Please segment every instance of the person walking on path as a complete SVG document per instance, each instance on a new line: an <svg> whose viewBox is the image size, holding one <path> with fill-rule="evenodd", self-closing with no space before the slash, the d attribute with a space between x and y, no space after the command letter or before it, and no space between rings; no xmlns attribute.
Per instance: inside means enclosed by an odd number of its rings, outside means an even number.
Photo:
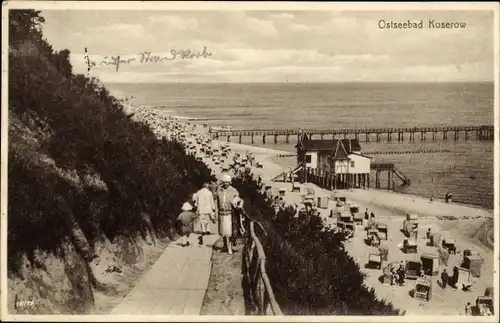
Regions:
<svg viewBox="0 0 500 323"><path fill-rule="evenodd" d="M177 223L180 235L182 235L181 240L181 245L184 247L190 245L189 241L189 237L191 233L193 233L194 228L193 227L193 223L196 216L190 203L187 202L183 204L181 209L182 211L177 218Z"/></svg>
<svg viewBox="0 0 500 323"><path fill-rule="evenodd" d="M230 185L231 181L231 177L227 174L221 175L221 184L217 191L216 197L217 203L216 202L219 224L219 234L223 237L224 248L229 254L233 254L232 247L237 244L234 240L234 231L238 229L236 221L232 218L235 218L234 209L241 208L242 204L237 190Z"/></svg>
<svg viewBox="0 0 500 323"><path fill-rule="evenodd" d="M449 277L447 272L445 268L441 274L441 284L443 289L445 289L448 283L448 281Z"/></svg>
<svg viewBox="0 0 500 323"><path fill-rule="evenodd" d="M199 244L203 246L203 235L211 235L210 224L211 221L215 220L215 204L213 195L209 188L209 184L207 181L199 191L195 193L195 205L197 209L197 217L199 220L201 228L201 234L198 239L199 239Z"/></svg>
<svg viewBox="0 0 500 323"><path fill-rule="evenodd" d="M452 284L451 284L454 289L457 289L457 287L456 285L458 281L459 275L459 271L457 267L455 266L453 270L452 280Z"/></svg>
<svg viewBox="0 0 500 323"><path fill-rule="evenodd" d="M472 307L470 302L467 302L465 306L465 315L472 315Z"/></svg>

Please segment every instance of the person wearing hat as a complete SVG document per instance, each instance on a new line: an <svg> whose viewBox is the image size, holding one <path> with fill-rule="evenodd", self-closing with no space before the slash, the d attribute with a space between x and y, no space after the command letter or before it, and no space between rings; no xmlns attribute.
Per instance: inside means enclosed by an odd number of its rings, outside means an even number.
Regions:
<svg viewBox="0 0 500 323"><path fill-rule="evenodd" d="M190 203L187 202L183 204L181 209L182 211L177 218L177 224L179 232L182 235L181 240L182 247L189 246L189 237L192 232L193 234L193 223L196 216Z"/></svg>
<svg viewBox="0 0 500 323"><path fill-rule="evenodd" d="M230 185L231 181L231 177L227 174L221 175L221 183L217 190L216 197L216 202L219 224L219 234L223 237L224 249L227 250L228 254L233 254L232 247L236 245L234 230L239 229L236 225L234 210L242 208L242 201L239 197L239 193L234 187Z"/></svg>

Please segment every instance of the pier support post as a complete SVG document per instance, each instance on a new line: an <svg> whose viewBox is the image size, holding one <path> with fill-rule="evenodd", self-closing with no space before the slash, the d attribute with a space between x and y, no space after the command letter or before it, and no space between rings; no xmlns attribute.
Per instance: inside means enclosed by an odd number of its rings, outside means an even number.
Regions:
<svg viewBox="0 0 500 323"><path fill-rule="evenodd" d="M392 140L392 135L389 131L387 134L387 138L388 142L391 142Z"/></svg>
<svg viewBox="0 0 500 323"><path fill-rule="evenodd" d="M378 132L376 135L376 141L379 142L380 142L380 135Z"/></svg>
<svg viewBox="0 0 500 323"><path fill-rule="evenodd" d="M239 138L239 142L241 145L242 141L242 136L240 133Z"/></svg>
<svg viewBox="0 0 500 323"><path fill-rule="evenodd" d="M251 139L251 143L254 144L254 135L252 132Z"/></svg>
<svg viewBox="0 0 500 323"><path fill-rule="evenodd" d="M274 136L274 144L277 144L278 142L277 137L278 139L278 135L276 133Z"/></svg>
<svg viewBox="0 0 500 323"><path fill-rule="evenodd" d="M459 139L459 135L458 131L455 131L454 134L454 140L458 140Z"/></svg>
<svg viewBox="0 0 500 323"><path fill-rule="evenodd" d="M465 131L465 140L468 140L469 138L469 132L467 131Z"/></svg>
<svg viewBox="0 0 500 323"><path fill-rule="evenodd" d="M391 190L391 174L392 174L391 170L388 170L388 185L387 190Z"/></svg>
<svg viewBox="0 0 500 323"><path fill-rule="evenodd" d="M367 188L369 189L371 185L370 180L370 176L371 176L368 172L367 177Z"/></svg>
<svg viewBox="0 0 500 323"><path fill-rule="evenodd" d="M365 136L365 140L366 142L370 142L370 140L369 133L366 133Z"/></svg>
<svg viewBox="0 0 500 323"><path fill-rule="evenodd" d="M435 141L436 141L436 132L433 132L432 136L432 140Z"/></svg>
<svg viewBox="0 0 500 323"><path fill-rule="evenodd" d="M232 137L228 135L227 138L227 142L230 142L230 137Z"/></svg>
<svg viewBox="0 0 500 323"><path fill-rule="evenodd" d="M266 136L264 133L263 138L263 142L265 145L266 141Z"/></svg>
<svg viewBox="0 0 500 323"><path fill-rule="evenodd" d="M288 144L289 144L289 137L288 133L285 137L285 143Z"/></svg>
<svg viewBox="0 0 500 323"><path fill-rule="evenodd" d="M447 140L447 131L443 131L443 140Z"/></svg>

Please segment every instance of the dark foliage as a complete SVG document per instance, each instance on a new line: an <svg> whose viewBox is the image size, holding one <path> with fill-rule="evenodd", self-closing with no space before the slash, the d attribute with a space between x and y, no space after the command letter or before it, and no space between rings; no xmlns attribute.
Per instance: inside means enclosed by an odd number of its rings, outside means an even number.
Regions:
<svg viewBox="0 0 500 323"><path fill-rule="evenodd" d="M274 292L284 314L289 315L397 315L401 313L391 305L377 299L373 289L368 289L363 283L365 277L360 271L359 267L344 249L343 244L345 237L342 233L335 233L324 226L323 221L318 215L312 213L295 217L295 211L292 207L281 211L276 215L272 206L272 202L268 200L258 183L248 174L235 180L234 185L251 205L254 210L253 217L260 220L268 234L260 237L263 242L267 259L267 272L273 286Z"/></svg>
<svg viewBox="0 0 500 323"><path fill-rule="evenodd" d="M64 239L69 238L73 223L78 223L91 243L103 233L110 239L120 236L135 236L143 224L140 214L144 212L150 215L153 226L159 235L169 233L172 223L182 204L194 190L200 187L203 181L211 179L210 171L204 164L185 154L183 146L177 142L158 139L147 125L130 120L123 112L123 107L97 79L73 74L68 49L56 53L43 37L41 28L44 20L39 11L29 10L10 10L9 18L9 112L22 120L28 118L48 136L42 142L38 153L49 155L60 169L75 170L82 179L86 175L100 178L106 184L104 189L74 187L54 170L31 161L28 156L9 144L9 225L8 244L9 256L31 252L36 248L54 251Z"/></svg>

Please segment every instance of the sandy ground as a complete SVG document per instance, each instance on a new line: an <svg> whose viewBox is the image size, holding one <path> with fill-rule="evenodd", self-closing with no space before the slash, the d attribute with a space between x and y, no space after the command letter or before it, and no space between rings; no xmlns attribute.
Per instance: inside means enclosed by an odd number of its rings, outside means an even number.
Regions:
<svg viewBox="0 0 500 323"><path fill-rule="evenodd" d="M424 253L438 254L437 248L426 246L425 233L429 227L434 232L440 232L442 238L454 238L457 242L457 254L450 256L447 265L440 263L439 274L445 267L450 273L455 265L460 265L464 249L476 249L484 260L481 276L473 279L474 285L472 291L466 292L449 288L443 289L437 284L438 276L432 277L432 298L430 302L418 301L411 296L416 283L410 280L403 286L393 286L381 283L379 279L382 274L382 269L365 269L369 254L376 247L368 247L364 241L366 234L362 227L357 227L353 238L346 243L346 249L355 260L366 275L365 285L374 288L379 298L392 302L399 309L406 310L408 315L463 315L466 302L475 303L477 296L483 295L486 287L493 286L493 252L491 248L493 211L459 204L449 204L436 200L432 202L420 197L379 190L345 190L334 192L323 190L310 183L302 185L301 190L306 186L314 188L317 196L346 196L349 203L356 202L360 207L360 213L367 209L375 212L377 221L387 224L389 240L383 242L389 249L388 261L398 261L419 259L420 255ZM212 146L221 146L227 144L231 147L232 153L242 153L251 152L264 168L251 167L253 172L275 188L286 188L285 201L290 204L301 203L301 193L291 192L291 183L270 183L271 178L290 168L290 161L281 163L277 155L286 152L234 143L212 141ZM419 213L419 223L418 254L405 254L398 248L404 238L403 234L400 230L406 213ZM164 129L164 125L169 122L168 116L162 115L160 111L152 112L147 110L142 117L152 120L159 136L169 136L172 132ZM335 226L335 220L327 217L334 206L331 200L328 208L319 210L326 223ZM222 166L229 165L231 158L216 166L211 159L203 159L219 176ZM206 133L206 129L198 125L195 131L189 127L179 132L191 134L201 131ZM227 267L227 263L220 261L220 265ZM185 140L193 140L188 135Z"/></svg>
<svg viewBox="0 0 500 323"><path fill-rule="evenodd" d="M212 269L210 277L209 284L203 303L201 311L201 315L245 315L245 308L242 285L242 251L243 241L239 241L238 245L234 254L229 256L226 252L212 252ZM220 248L221 241L218 242Z"/></svg>

